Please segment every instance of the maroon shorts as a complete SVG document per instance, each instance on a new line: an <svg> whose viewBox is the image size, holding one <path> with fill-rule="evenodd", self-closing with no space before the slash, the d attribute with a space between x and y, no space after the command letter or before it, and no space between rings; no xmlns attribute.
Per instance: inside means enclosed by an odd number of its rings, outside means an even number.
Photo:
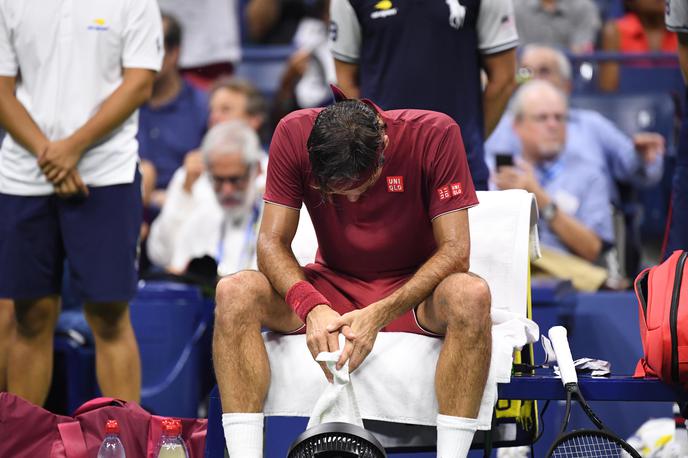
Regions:
<svg viewBox="0 0 688 458"><path fill-rule="evenodd" d="M355 310L363 308L388 296L408 281L412 275L382 278L369 281L365 281L334 271L320 264L309 264L302 269L308 281L322 294L330 301L333 309L342 315ZM415 308L406 312L384 327L381 331L392 332L406 332L436 337L441 336L424 329L418 322ZM290 334L300 334L306 331L304 326Z"/></svg>

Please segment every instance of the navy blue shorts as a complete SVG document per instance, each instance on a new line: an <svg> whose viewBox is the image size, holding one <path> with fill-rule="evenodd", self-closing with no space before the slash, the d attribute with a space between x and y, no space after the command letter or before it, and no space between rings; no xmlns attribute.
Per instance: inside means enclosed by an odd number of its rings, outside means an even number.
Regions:
<svg viewBox="0 0 688 458"><path fill-rule="evenodd" d="M136 293L137 277L138 243L142 219L141 180L138 171L134 183L99 187L89 187L90 195L86 198L61 199L55 195L43 196L21 196L0 194L0 286L0 296L16 299L34 299L61 292L64 259L69 261L71 286L80 299L91 303L129 301Z"/></svg>

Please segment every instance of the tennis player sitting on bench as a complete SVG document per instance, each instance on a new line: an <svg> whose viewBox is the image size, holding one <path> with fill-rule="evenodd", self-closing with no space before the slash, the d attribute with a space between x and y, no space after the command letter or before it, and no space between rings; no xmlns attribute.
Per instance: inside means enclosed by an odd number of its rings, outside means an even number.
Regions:
<svg viewBox="0 0 688 458"><path fill-rule="evenodd" d="M258 263L260 271L243 271L223 279L218 286L214 344L214 363L221 396L225 436L231 458L262 457L263 431L263 407L270 379L270 368L261 333L261 326L287 334L306 333L309 350L314 357L320 352L337 350L340 331L347 338L338 367L348 360L350 371L356 370L370 352L379 331L401 331L445 338L436 369L435 385L438 402L438 457L466 457L477 425L476 420L489 367L491 345L490 294L486 281L469 272L469 236L468 207L478 204L458 125L445 114L418 110L383 111L368 101L342 100L324 109L307 109L294 112L280 122L273 137L264 198L266 203L258 241ZM320 248L315 263L300 268L290 249L302 202L308 207ZM379 383L404 383L400 380L383 380Z"/></svg>

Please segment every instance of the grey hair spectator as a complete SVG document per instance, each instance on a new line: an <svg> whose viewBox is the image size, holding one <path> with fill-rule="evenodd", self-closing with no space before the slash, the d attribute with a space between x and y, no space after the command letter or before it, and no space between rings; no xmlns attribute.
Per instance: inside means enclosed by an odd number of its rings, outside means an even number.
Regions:
<svg viewBox="0 0 688 458"><path fill-rule="evenodd" d="M508 110L515 120L521 119L525 112L526 102L528 101L530 94L540 94L546 91L552 92L562 99L563 102L568 109L568 99L565 93L559 88L553 84L545 80L532 80L521 86L517 91L513 97Z"/></svg>
<svg viewBox="0 0 688 458"><path fill-rule="evenodd" d="M263 155L259 138L255 132L249 125L242 121L235 120L218 124L211 129L204 138L201 148L201 150L207 167L209 164L209 158L211 154L232 154L240 151L243 156L245 163L252 166L260 162Z"/></svg>

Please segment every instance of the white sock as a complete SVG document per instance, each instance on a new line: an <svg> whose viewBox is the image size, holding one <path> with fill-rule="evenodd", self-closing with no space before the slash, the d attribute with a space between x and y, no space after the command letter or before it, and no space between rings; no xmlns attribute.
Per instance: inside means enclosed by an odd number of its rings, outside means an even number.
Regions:
<svg viewBox="0 0 688 458"><path fill-rule="evenodd" d="M469 418L460 417L437 414L437 458L465 458L469 450L475 433L477 429L478 420Z"/></svg>
<svg viewBox="0 0 688 458"><path fill-rule="evenodd" d="M226 413L222 415L222 421L227 449L229 453L229 458L262 458L263 454L263 437L264 417L263 413Z"/></svg>

